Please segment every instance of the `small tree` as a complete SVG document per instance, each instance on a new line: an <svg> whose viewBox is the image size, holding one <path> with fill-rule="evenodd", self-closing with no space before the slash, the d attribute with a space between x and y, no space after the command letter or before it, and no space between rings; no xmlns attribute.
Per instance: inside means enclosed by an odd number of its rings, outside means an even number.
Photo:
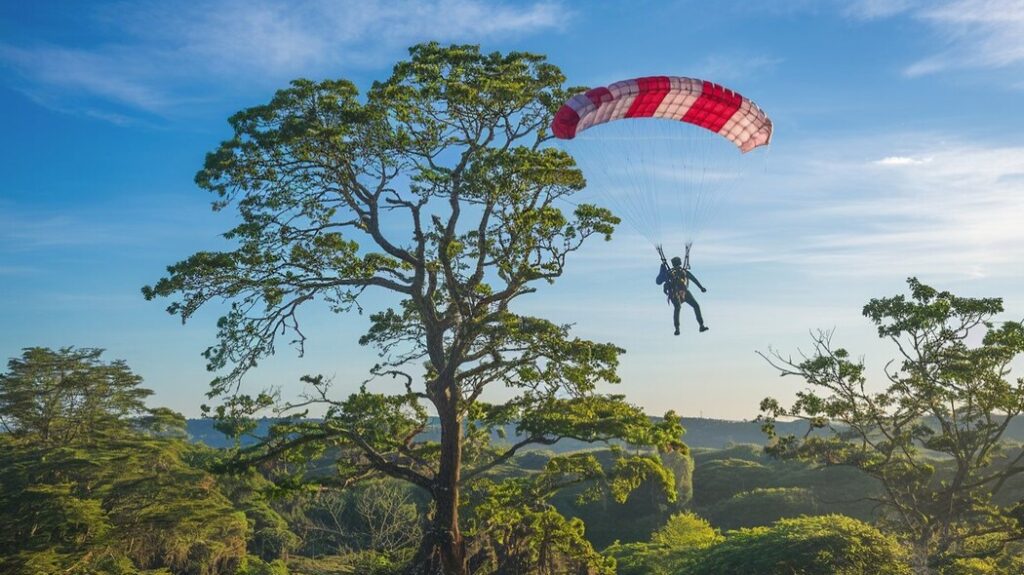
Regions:
<svg viewBox="0 0 1024 575"><path fill-rule="evenodd" d="M1024 450L1007 450L1002 437L1010 424L1024 409L1024 379L1009 380L1010 365L1024 350L1024 323L1011 321L996 325L990 320L1004 309L1000 298L964 298L938 291L912 278L908 282L912 295L871 300L863 312L878 328L878 335L894 343L900 359L886 365L887 387L877 392L869 389L863 360L853 360L847 350L832 346L832 333L819 333L814 339L814 352L797 361L773 351L766 359L784 375L797 375L810 385L788 409L772 398L764 400L761 406L774 455L809 459L827 465L848 465L862 470L882 483L882 493L874 498L883 508L886 524L909 542L915 554L915 568L921 574L931 573L959 557L990 557L1002 553L1008 543L1024 537L1022 506L1003 508L991 503L1010 478L1024 472ZM796 417L810 423L807 436L775 436L773 423L777 417Z"/></svg>
<svg viewBox="0 0 1024 575"><path fill-rule="evenodd" d="M720 543L723 539L718 530L714 528L704 519L690 512L672 515L663 526L652 534L650 542L622 543L617 541L604 550L604 554L616 559L616 574L621 575L678 575L686 573L709 548Z"/></svg>
<svg viewBox="0 0 1024 575"><path fill-rule="evenodd" d="M467 548L459 521L460 492L531 444L551 444L566 436L590 442L621 438L635 444L681 450L679 421L673 414L657 425L620 397L595 394L598 381L617 382L618 346L571 337L569 327L513 312L512 303L562 275L567 257L593 236L608 238L618 220L609 211L582 202L567 216L558 203L583 188L585 181L568 154L545 145L552 113L568 95L561 72L539 56L525 53L483 54L475 46L414 46L411 60L397 64L390 79L374 84L362 102L350 81L296 81L269 102L231 117L234 136L209 155L195 181L218 196L216 210L235 204L242 222L225 236L239 243L233 252L200 252L168 269L170 275L144 290L145 297L175 296L168 310L186 320L207 302L229 300L232 308L219 322L219 342L206 351L210 370L230 369L212 382L211 395L232 395L242 375L273 351L285 333L301 348L304 337L298 312L317 299L338 313L356 309L365 290L380 289L401 300L396 306L371 314L371 327L359 343L376 347L383 357L371 374L400 381L402 391L388 396L363 389L345 399L331 396L327 379L317 376L304 378L314 392L300 407L319 404L327 411L322 421L279 425L266 443L245 453L249 461L285 456L304 461L330 447L339 452L337 484L344 485L380 473L409 482L428 492L435 505L416 560L421 570L467 573ZM482 393L493 384L518 389L516 398L498 405L482 402ZM514 423L519 435L506 449L488 448L490 432ZM422 442L429 407L439 417L440 443ZM226 406L265 407L269 402L234 398ZM581 464L577 471L585 476L593 467Z"/></svg>
<svg viewBox="0 0 1024 575"><path fill-rule="evenodd" d="M104 362L99 359L104 350L92 348L66 348L55 350L35 347L25 349L22 356L8 361L8 373L0 374L0 429L17 438L28 437L47 446L63 445L80 441L93 441L132 425L143 415L150 413L145 407L143 400L153 392L140 386L142 379L131 371L123 361Z"/></svg>

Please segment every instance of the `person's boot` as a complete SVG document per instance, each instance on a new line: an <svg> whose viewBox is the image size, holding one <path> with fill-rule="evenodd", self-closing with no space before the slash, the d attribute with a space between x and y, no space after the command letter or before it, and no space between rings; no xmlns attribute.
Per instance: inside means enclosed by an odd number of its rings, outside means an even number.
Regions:
<svg viewBox="0 0 1024 575"><path fill-rule="evenodd" d="M701 325L699 331L702 332L708 331L709 328L707 326L703 325Z"/></svg>
<svg viewBox="0 0 1024 575"><path fill-rule="evenodd" d="M675 327L674 335L678 336L679 334L680 336L680 330L678 326Z"/></svg>

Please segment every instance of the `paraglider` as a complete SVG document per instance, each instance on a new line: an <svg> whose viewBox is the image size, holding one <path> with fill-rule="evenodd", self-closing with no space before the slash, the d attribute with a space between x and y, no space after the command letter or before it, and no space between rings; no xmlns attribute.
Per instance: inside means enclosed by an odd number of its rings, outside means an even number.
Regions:
<svg viewBox="0 0 1024 575"><path fill-rule="evenodd" d="M672 258L672 264L670 268L660 245L657 249L662 261L656 283L663 286L663 290L669 303L674 307L673 313L674 335L680 335L680 320L679 316L682 303L686 303L692 307L701 333L706 332L709 328L705 325L700 307L689 289L689 285L691 281L705 294L707 290L689 270L689 244L686 248L686 261L677 256Z"/></svg>
<svg viewBox="0 0 1024 575"><path fill-rule="evenodd" d="M687 303L693 307L701 332L706 330L700 308L687 287L691 281L706 291L689 270L690 246L712 215L718 197L726 187L733 185L751 162L739 160L750 152L771 143L774 125L763 110L752 101L731 90L710 81L674 76L653 76L625 80L577 94L564 103L552 119L551 132L574 157L588 181L588 188L595 188L620 217L657 247L663 265L657 277L674 309L673 318L678 336L680 304ZM685 233L686 257L669 267L661 248L664 222L669 221L672 234Z"/></svg>

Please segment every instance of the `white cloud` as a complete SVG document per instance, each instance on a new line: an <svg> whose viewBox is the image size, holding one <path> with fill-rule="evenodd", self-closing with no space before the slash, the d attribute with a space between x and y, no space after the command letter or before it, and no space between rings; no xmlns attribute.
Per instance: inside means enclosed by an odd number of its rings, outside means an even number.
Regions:
<svg viewBox="0 0 1024 575"><path fill-rule="evenodd" d="M197 2L171 5L154 2L133 5L115 4L83 16L83 27L103 27L110 41L83 48L41 43L29 45L0 44L0 59L20 72L26 85L20 88L35 95L36 99L62 109L74 108L97 117L123 120L125 111L144 112L161 116L173 115L225 91L253 85L279 84L295 77L335 74L344 69L382 64L401 55L405 46L429 39L445 42L476 42L560 28L570 13L556 2L491 3L480 0L350 0L289 3L282 0L205 0Z"/></svg>
<svg viewBox="0 0 1024 575"><path fill-rule="evenodd" d="M92 201L81 204L66 202L59 206L42 208L15 201L0 201L0 255L28 257L45 252L57 253L72 249L91 249L101 247L138 248L142 250L152 250L154 246L164 246L183 239L216 239L220 229L216 214L211 211L205 198L155 193L131 195L110 202Z"/></svg>
<svg viewBox="0 0 1024 575"><path fill-rule="evenodd" d="M75 97L88 96L110 101L148 112L158 112L167 108L170 102L168 96L153 82L156 71L148 70L131 50L119 48L93 53L87 51L50 46L39 46L32 48L17 48L9 46L0 46L0 59L4 60L29 75L35 84L58 89ZM31 89L30 94L40 103L52 100L55 96L47 89L37 96Z"/></svg>
<svg viewBox="0 0 1024 575"><path fill-rule="evenodd" d="M922 146L915 153L892 155L880 161L859 161L834 157L808 158L803 177L817 189L815 201L803 204L808 195L797 190L787 207L792 228L808 230L796 238L798 245L774 251L779 260L823 274L882 276L887 275L931 274L952 279L988 276L1020 276L1020 262L1024 260L1024 201L1024 181L1019 176L1024 165L1024 147L1004 147L949 140L939 148ZM871 142L848 142L841 148L848 157L889 144L875 140ZM892 136L892 142L936 142L942 137Z"/></svg>
<svg viewBox="0 0 1024 575"><path fill-rule="evenodd" d="M915 158L903 156L889 156L872 162L879 165L892 166L918 165L930 162L932 158Z"/></svg>
<svg viewBox="0 0 1024 575"><path fill-rule="evenodd" d="M1024 63L1024 3L1019 0L937 0L929 2L908 0L861 0L846 7L843 13L854 18L869 20L905 15L925 23L932 29L942 45L938 51L907 66L903 72L910 77L932 74L948 70L979 68L1000 68Z"/></svg>
<svg viewBox="0 0 1024 575"><path fill-rule="evenodd" d="M950 35L955 47L947 57L949 66L971 66L1000 67L1024 61L1024 4L1018 0L956 0L930 6L919 13L919 17L937 26L945 33Z"/></svg>

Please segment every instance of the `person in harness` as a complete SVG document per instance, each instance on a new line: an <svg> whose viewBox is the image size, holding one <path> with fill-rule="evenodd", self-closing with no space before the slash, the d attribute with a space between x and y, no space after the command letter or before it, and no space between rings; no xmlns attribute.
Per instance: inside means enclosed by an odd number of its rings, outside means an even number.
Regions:
<svg viewBox="0 0 1024 575"><path fill-rule="evenodd" d="M659 252L662 257L662 264L656 280L658 285L662 285L669 302L674 306L673 318L675 329L675 335L679 335L679 317L681 305L684 301L693 308L700 332L704 332L709 329L704 323L700 307L688 288L690 280L703 292L708 291L689 270L688 259L689 246L687 246L687 265L683 265L683 260L677 256L671 259L672 267L669 267L659 246Z"/></svg>

